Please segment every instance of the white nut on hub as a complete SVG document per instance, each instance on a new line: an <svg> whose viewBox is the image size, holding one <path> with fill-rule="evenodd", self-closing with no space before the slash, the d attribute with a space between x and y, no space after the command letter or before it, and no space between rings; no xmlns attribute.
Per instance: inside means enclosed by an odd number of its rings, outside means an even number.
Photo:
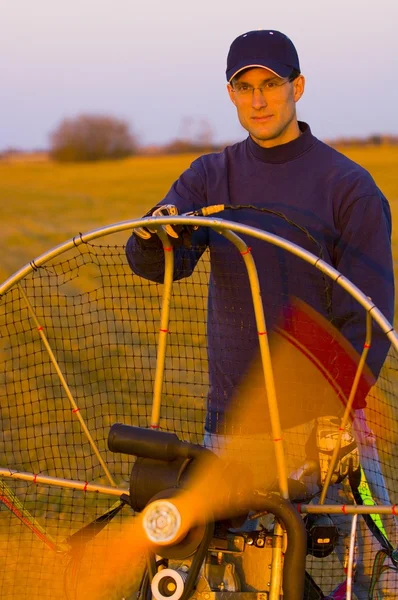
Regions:
<svg viewBox="0 0 398 600"><path fill-rule="evenodd" d="M169 568L165 568L154 575L151 585L151 590L155 600L179 600L183 594L185 582L189 574L180 570L174 570Z"/></svg>
<svg viewBox="0 0 398 600"><path fill-rule="evenodd" d="M143 526L148 539L152 542L159 545L165 545L174 543L180 538L181 522L181 516L176 506L171 502L167 500L156 500L147 506L143 514Z"/></svg>

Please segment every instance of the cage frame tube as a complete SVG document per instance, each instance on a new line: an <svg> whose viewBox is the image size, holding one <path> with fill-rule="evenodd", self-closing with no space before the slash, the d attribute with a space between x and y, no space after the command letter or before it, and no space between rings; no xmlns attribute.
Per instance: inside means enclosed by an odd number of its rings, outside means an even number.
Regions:
<svg viewBox="0 0 398 600"><path fill-rule="evenodd" d="M322 505L316 504L300 504L296 506L301 514L340 514L338 515L356 514L361 515L366 514L373 515L371 514L391 515L398 516L398 505L356 505L344 504L346 505L326 504Z"/></svg>
<svg viewBox="0 0 398 600"><path fill-rule="evenodd" d="M344 429L348 423L359 381L365 366L365 362L371 345L372 333L372 321L369 311L366 314L366 325L365 342L357 368L343 417L339 428L339 432L333 452L324 484L320 496L319 504L324 504L328 489L330 485L334 469L337 463L339 451L341 446L342 437Z"/></svg>
<svg viewBox="0 0 398 600"><path fill-rule="evenodd" d="M45 475L19 471L6 468L0 467L0 478L4 478L24 481L40 485L46 485L71 489L90 493L94 492L110 496L115 496L119 497L124 494L129 496L129 490L121 488L92 483L49 476Z"/></svg>
<svg viewBox="0 0 398 600"><path fill-rule="evenodd" d="M200 217L190 217L179 215L172 217L149 217L121 222L92 230L84 234L80 234L44 253L28 263L4 281L0 286L0 297L25 276L42 266L47 262L66 251L104 236L125 231L130 231L140 227L174 224L210 227L214 229L227 229L238 234L248 235L256 239L268 242L293 254L315 267L344 289L367 311L371 314L372 318L380 327L398 353L398 334L392 325L370 299L354 284L340 272L320 258L296 244L276 235L254 227L218 218Z"/></svg>
<svg viewBox="0 0 398 600"><path fill-rule="evenodd" d="M164 252L165 266L162 303L158 343L152 406L150 427L158 430L160 421L160 413L164 375L167 341L169 329L170 309L174 269L174 252L169 238L163 226L156 227L158 236L162 243Z"/></svg>
<svg viewBox="0 0 398 600"><path fill-rule="evenodd" d="M76 480L72 480L15 470L8 468L0 467L0 478L19 480L37 484L74 489L78 491L100 493L106 495L119 497L123 494L129 496L129 489L119 488ZM302 514L359 514L378 514L398 516L398 505L337 505L297 504L297 511Z"/></svg>
<svg viewBox="0 0 398 600"><path fill-rule="evenodd" d="M219 218L176 216L149 217L121 222L89 231L85 234L80 234L44 253L24 266L3 282L0 286L0 297L26 276L43 265L50 260L73 248L104 236L140 227L153 226L159 226L178 223L182 225L201 226L210 227L218 231L226 229L232 232L248 235L256 239L270 243L293 254L319 270L344 289L367 311L385 334L394 348L398 353L398 334L390 323L376 306L360 289L337 270L318 257L294 243L278 236L257 228L229 221Z"/></svg>
<svg viewBox="0 0 398 600"><path fill-rule="evenodd" d="M347 580L346 596L346 600L352 600L353 583L354 567L355 549L356 535L358 514L354 514L352 520L350 536L349 551L348 558L347 571L347 575L346 582Z"/></svg>
<svg viewBox="0 0 398 600"><path fill-rule="evenodd" d="M235 233L224 229L219 231L215 230L233 243L243 258L247 271L255 315L259 343L264 377L265 387L267 394L273 442L277 466L278 480L280 492L283 498L289 499L286 463L283 445L283 439L276 393L276 389L265 319L260 287L256 265L248 245Z"/></svg>
<svg viewBox="0 0 398 600"><path fill-rule="evenodd" d="M286 533L280 522L276 518L272 539L272 549L271 572L271 576L268 600L280 600L283 577L283 571L284 563L283 559L284 553L284 544Z"/></svg>
<svg viewBox="0 0 398 600"><path fill-rule="evenodd" d="M103 469L106 476L112 486L116 487L116 484L105 462L102 457L100 452L82 416L63 374L42 326L41 325L22 285L18 282L18 288L28 308L30 314L35 323L40 336L62 385L68 399L73 408L72 413L77 417L90 445L100 464Z"/></svg>

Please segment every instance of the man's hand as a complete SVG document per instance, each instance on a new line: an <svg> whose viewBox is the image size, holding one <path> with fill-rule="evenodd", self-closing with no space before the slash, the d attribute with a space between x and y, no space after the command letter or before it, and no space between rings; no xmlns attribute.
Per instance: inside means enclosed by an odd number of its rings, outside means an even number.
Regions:
<svg viewBox="0 0 398 600"><path fill-rule="evenodd" d="M184 225L176 225L168 224L163 226L170 239L172 246L182 246L189 248L191 247L191 239L192 231L197 228ZM176 206L171 204L166 204L168 205L156 206L146 213L143 217L152 216L171 216L178 215L178 210ZM142 239L147 240L151 239L154 234L156 234L157 229L148 227L140 227L133 230L135 235Z"/></svg>

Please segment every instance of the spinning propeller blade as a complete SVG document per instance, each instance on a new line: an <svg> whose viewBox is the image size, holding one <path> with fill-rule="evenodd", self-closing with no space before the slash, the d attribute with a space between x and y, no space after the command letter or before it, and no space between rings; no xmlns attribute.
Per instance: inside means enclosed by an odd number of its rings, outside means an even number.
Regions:
<svg viewBox="0 0 398 600"><path fill-rule="evenodd" d="M277 489L278 474L275 464L273 446L278 440L273 441L261 359L258 355L253 362L233 401L228 416L228 435L221 438L216 457L209 455L200 460L186 488L171 499L150 503L140 515L136 516L118 532L108 532L106 547L98 548L98 559L92 560L90 568L81 573L78 588L84 590L84 598L98 600L105 587L125 577L131 581L137 565L148 550L158 546L176 544L191 528L212 520L219 520L247 513L254 490ZM339 332L311 308L300 301L294 300L270 339L271 354L281 426L284 430L306 423L319 416L331 415L342 416L356 375L360 358ZM360 404L375 381L366 366L359 377L355 401Z"/></svg>

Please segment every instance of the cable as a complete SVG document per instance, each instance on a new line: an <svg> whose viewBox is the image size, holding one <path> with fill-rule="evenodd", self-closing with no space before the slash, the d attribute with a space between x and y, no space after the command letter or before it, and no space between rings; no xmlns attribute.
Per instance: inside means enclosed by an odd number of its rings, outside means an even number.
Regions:
<svg viewBox="0 0 398 600"><path fill-rule="evenodd" d="M289 218L284 213L267 208L249 204L245 205L226 205L221 204L217 205L212 205L187 213L186 216L207 216L228 210L232 210L234 211L248 209L277 216L287 222L288 224L297 229L305 235L309 241L316 245L318 252L318 257L322 260L324 260L324 254L322 245L314 238L307 229ZM332 304L330 286L324 273L321 274L325 284L326 308L327 313L332 320L331 306Z"/></svg>

